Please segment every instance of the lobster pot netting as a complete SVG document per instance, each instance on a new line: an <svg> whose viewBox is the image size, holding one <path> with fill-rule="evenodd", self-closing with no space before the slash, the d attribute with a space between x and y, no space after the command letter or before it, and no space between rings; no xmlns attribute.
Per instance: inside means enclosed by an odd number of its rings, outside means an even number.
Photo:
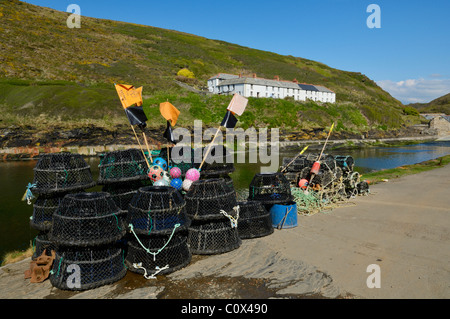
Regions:
<svg viewBox="0 0 450 319"><path fill-rule="evenodd" d="M118 208L108 193L100 192L102 193L87 193L69 194L65 196L58 209L53 216L53 221L49 236L51 240L60 245L89 246L100 245L115 242L119 240L125 235L126 231L125 223L126 213Z"/></svg>
<svg viewBox="0 0 450 319"><path fill-rule="evenodd" d="M47 256L50 256L52 250L56 251L56 246L53 242L49 240L48 236L48 232L40 232L36 237L33 244L34 248L34 252L32 256L33 261L34 260L38 257L41 256L44 251L45 251Z"/></svg>
<svg viewBox="0 0 450 319"><path fill-rule="evenodd" d="M352 156L344 156L338 155L340 156L335 156L336 165L341 168L344 173L347 173L353 171L354 165L354 160Z"/></svg>
<svg viewBox="0 0 450 319"><path fill-rule="evenodd" d="M201 180L194 182L185 196L187 214L189 218L199 220L222 219L226 216L224 213L235 217L235 210L237 205L236 192L225 179L220 178L218 179L213 179Z"/></svg>
<svg viewBox="0 0 450 319"><path fill-rule="evenodd" d="M282 173L261 173L255 175L251 182L249 186L249 195L248 200L254 200L263 202L265 204L274 204L283 203L292 200L290 185L289 181L286 178Z"/></svg>
<svg viewBox="0 0 450 319"><path fill-rule="evenodd" d="M200 166L200 162L198 163L195 162L195 154L194 150L190 147L184 146L176 146L168 149L166 148L162 148L158 156L165 160L169 159L168 164L169 167L176 167L180 168L183 178L187 171L192 168L197 168ZM169 156L167 155L169 151Z"/></svg>
<svg viewBox="0 0 450 319"><path fill-rule="evenodd" d="M308 159L307 161L307 156L305 155L300 155L297 159L291 158L286 158L288 157L283 158L282 167L282 168L287 167L285 171L286 172L298 172L302 170L305 167L312 165Z"/></svg>
<svg viewBox="0 0 450 319"><path fill-rule="evenodd" d="M238 202L239 208L238 232L241 239L248 239L267 236L273 233L274 229L272 225L272 218L270 212L266 210L262 203L257 201L246 201L244 202Z"/></svg>
<svg viewBox="0 0 450 319"><path fill-rule="evenodd" d="M300 179L306 179L313 184L317 184L324 188L330 185L335 179L335 173L332 171L326 168L321 168L318 173L318 174L311 175L311 170L309 167L305 167L301 172L300 175ZM311 180L311 176L313 177Z"/></svg>
<svg viewBox="0 0 450 319"><path fill-rule="evenodd" d="M110 152L100 155L99 173L98 184L104 184L133 181L146 179L148 178L147 173L148 168L146 160L141 151L137 149L130 149L124 150Z"/></svg>
<svg viewBox="0 0 450 319"><path fill-rule="evenodd" d="M127 224L132 224L134 231L138 234L142 234L146 235L153 234L170 234L174 229L176 225L179 230L187 229L190 222L186 214L186 204L180 192L173 187L163 186L147 186L139 189L130 203L128 209Z"/></svg>
<svg viewBox="0 0 450 319"><path fill-rule="evenodd" d="M203 255L221 254L239 248L242 242L241 238L239 237L238 228L232 225L234 224L229 221L231 220L224 219L220 220L208 220L210 221L199 220L193 221L189 229L188 236L188 244L192 253L192 254Z"/></svg>
<svg viewBox="0 0 450 319"><path fill-rule="evenodd" d="M139 188L151 185L151 181L146 181L136 181L125 183L119 183L109 184L105 185L102 189L103 192L109 193L116 204L121 210L127 211L130 203L134 196L138 192Z"/></svg>
<svg viewBox="0 0 450 319"><path fill-rule="evenodd" d="M235 169L234 166L234 158L233 154L228 151L223 145L213 145L209 150L209 146L202 149L202 160L205 159L205 161L202 167L201 172L203 176L208 176L228 174L233 173ZM205 157L207 151L208 155Z"/></svg>
<svg viewBox="0 0 450 319"><path fill-rule="evenodd" d="M66 193L59 193L52 195L42 195L38 197L33 205L33 212L32 217L30 221L30 227L39 231L49 231L52 225L53 215L57 210L63 199L66 195Z"/></svg>
<svg viewBox="0 0 450 319"><path fill-rule="evenodd" d="M123 278L126 274L127 270L124 261L124 251L118 243L110 246L86 247L64 246L58 246L50 277L50 281L53 286L62 290L81 291L95 288L116 282Z"/></svg>
<svg viewBox="0 0 450 319"><path fill-rule="evenodd" d="M40 157L34 169L33 192L41 195L75 191L91 188L96 185L89 166L81 155L68 153L54 153L50 154L45 154Z"/></svg>
<svg viewBox="0 0 450 319"><path fill-rule="evenodd" d="M151 275L157 273L162 275L174 272L184 267L190 263L192 255L187 244L187 231L176 232L173 236L165 235L160 235L140 236L138 240L132 237L128 242L128 246L125 261L128 268L131 272L147 275Z"/></svg>

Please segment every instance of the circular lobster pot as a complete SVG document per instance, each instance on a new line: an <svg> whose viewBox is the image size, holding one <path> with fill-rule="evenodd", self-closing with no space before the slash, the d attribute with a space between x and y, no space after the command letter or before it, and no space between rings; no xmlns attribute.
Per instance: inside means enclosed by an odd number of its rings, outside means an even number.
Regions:
<svg viewBox="0 0 450 319"><path fill-rule="evenodd" d="M47 232L40 232L36 237L34 241L35 250L32 256L32 260L34 260L38 257L41 256L44 251L46 251L46 256L50 256L52 250L56 251L56 246L53 242L49 240Z"/></svg>
<svg viewBox="0 0 450 319"><path fill-rule="evenodd" d="M187 243L187 231L181 231L172 236L168 235L160 235L140 236L139 241L133 237L128 241L127 252L125 262L130 271L138 274L151 275L157 272L160 275L172 273L186 266L190 263L192 256ZM159 269L164 268L163 271Z"/></svg>
<svg viewBox="0 0 450 319"><path fill-rule="evenodd" d="M202 159L203 159L209 148L209 152L205 159L204 164L202 167L201 174L206 177L210 177L218 175L229 174L234 172L234 159L233 154L228 151L223 145L213 145L210 149L209 146L202 149Z"/></svg>
<svg viewBox="0 0 450 319"><path fill-rule="evenodd" d="M33 212L32 217L30 221L30 227L37 230L42 231L49 231L52 225L53 215L57 210L63 199L66 195L66 193L58 193L53 195L42 195L38 197L33 205Z"/></svg>
<svg viewBox="0 0 450 319"><path fill-rule="evenodd" d="M262 237L267 236L273 233L274 229L272 226L272 220L270 212L266 210L264 206L261 202L255 201L245 201L241 202L238 202L239 208L238 231L239 235L241 239L248 239Z"/></svg>
<svg viewBox="0 0 450 319"><path fill-rule="evenodd" d="M97 193L85 193L69 194L65 196L57 210L53 216L53 221L51 229L48 237L58 245L89 246L100 245L115 242L119 240L126 234L125 219L126 213L119 208L108 193L101 192Z"/></svg>
<svg viewBox="0 0 450 319"><path fill-rule="evenodd" d="M147 179L147 163L145 158L141 151L137 149L130 149L126 150L122 150L105 153L100 156L99 173L98 183L103 185L111 183L126 182Z"/></svg>
<svg viewBox="0 0 450 319"><path fill-rule="evenodd" d="M255 175L251 182L249 186L249 195L248 200L253 201L260 201L264 204L274 204L283 203L292 200L291 190L290 183L287 179L283 174L278 172L279 173L260 173Z"/></svg>
<svg viewBox="0 0 450 319"><path fill-rule="evenodd" d="M195 151L191 147L183 146L184 147L178 146L173 147L168 148L162 148L158 156L166 160L169 158L169 164L168 162L169 167L176 167L180 168L183 178L187 171L192 168L198 168L200 164L195 162ZM169 151L169 156L167 155Z"/></svg>
<svg viewBox="0 0 450 319"><path fill-rule="evenodd" d="M37 194L50 194L77 191L90 188L96 185L89 166L80 154L62 153L50 153L41 155L34 169L34 178L33 183L37 186L32 190Z"/></svg>
<svg viewBox="0 0 450 319"><path fill-rule="evenodd" d="M230 215L235 215L234 210L237 205L236 194L234 188L230 188L230 184L225 181L225 179L219 178L217 179L213 179L201 180L194 182L185 196L186 206L188 217L194 220L199 220L222 219L226 218L223 212L224 212Z"/></svg>
<svg viewBox="0 0 450 319"><path fill-rule="evenodd" d="M192 254L203 255L208 255L219 254L231 251L240 247L242 241L240 237L239 238L238 228L232 225L229 219L223 220L194 220L189 228L188 237L188 244L192 253Z"/></svg>
<svg viewBox="0 0 450 319"><path fill-rule="evenodd" d="M87 247L59 246L56 252L56 256L53 264L52 273L50 276L50 281L53 286L62 290L81 291L95 288L116 282L123 278L126 274L127 270L124 263L124 252L120 245L115 244L110 246Z"/></svg>
<svg viewBox="0 0 450 319"><path fill-rule="evenodd" d="M176 225L179 225L178 230L186 229L189 225L190 220L186 217L186 203L179 191L172 187L166 186L149 186L140 188L131 201L128 208L127 224L131 224L136 233L145 235L154 234L167 234L171 233Z"/></svg>
<svg viewBox="0 0 450 319"><path fill-rule="evenodd" d="M124 183L120 183L108 184L102 187L102 191L110 194L112 198L118 207L122 210L126 211L128 210L128 206L135 195L141 187L149 186L151 183L151 181L133 181L135 182Z"/></svg>

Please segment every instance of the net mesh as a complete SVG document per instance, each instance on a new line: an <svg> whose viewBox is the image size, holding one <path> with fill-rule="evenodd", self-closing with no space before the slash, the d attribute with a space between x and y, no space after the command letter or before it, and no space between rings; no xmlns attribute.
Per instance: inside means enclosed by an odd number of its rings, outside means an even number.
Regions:
<svg viewBox="0 0 450 319"><path fill-rule="evenodd" d="M39 233L35 238L33 242L34 252L32 256L33 261L34 260L38 257L41 256L44 251L46 251L46 256L50 256L52 250L56 251L56 246L53 242L49 240L48 236L48 232L39 232Z"/></svg>
<svg viewBox="0 0 450 319"><path fill-rule="evenodd" d="M186 203L179 191L172 187L160 186L149 186L140 188L129 204L127 220L127 223L132 225L136 233L145 235L154 234L171 234L175 226L179 224L178 229L181 230L186 229L189 225L189 220L186 214Z"/></svg>
<svg viewBox="0 0 450 319"><path fill-rule="evenodd" d="M192 254L203 255L219 254L231 251L240 247L242 241L239 235L237 227L233 227L229 220L194 220L189 228L188 237L188 243Z"/></svg>
<svg viewBox="0 0 450 319"><path fill-rule="evenodd" d="M121 245L117 244L108 246L84 247L58 246L50 277L50 281L53 286L62 290L81 291L95 288L116 282L123 278L126 274L126 269L124 261L124 251Z"/></svg>
<svg viewBox="0 0 450 319"><path fill-rule="evenodd" d="M34 178L33 183L36 187L33 188L33 193L40 194L51 194L61 192L68 192L91 188L96 185L89 166L81 155L68 153L53 153L41 155L34 169Z"/></svg>
<svg viewBox="0 0 450 319"><path fill-rule="evenodd" d="M108 193L100 192L102 193L87 193L69 194L64 197L57 211L53 216L53 223L49 235L51 240L60 245L91 246L106 244L117 241L123 237L126 233L125 220L126 213L118 208Z"/></svg>
<svg viewBox="0 0 450 319"><path fill-rule="evenodd" d="M221 219L225 218L223 212L235 216L234 210L237 205L236 194L234 187L232 189L230 182L221 177L217 179L210 179L195 181L185 196L187 214L189 218L197 220Z"/></svg>
<svg viewBox="0 0 450 319"><path fill-rule="evenodd" d="M127 252L125 260L128 269L132 272L150 275L157 272L159 275L171 273L184 267L190 263L192 255L187 244L187 230L176 232L172 237L168 235L161 235L139 236L139 242L136 238L132 238L128 241Z"/></svg>
<svg viewBox="0 0 450 319"><path fill-rule="evenodd" d="M263 202L266 204L270 204L283 203L291 200L292 199L290 187L290 183L282 173L260 173L255 175L251 182L249 186L249 196L248 200L254 200Z"/></svg>
<svg viewBox="0 0 450 319"><path fill-rule="evenodd" d="M130 203L133 197L137 194L138 190L142 187L151 186L151 180L143 180L141 181L133 181L125 183L118 183L108 184L102 187L102 191L110 194L112 198L118 207L122 210L127 211Z"/></svg>
<svg viewBox="0 0 450 319"><path fill-rule="evenodd" d="M42 231L49 231L52 225L53 215L57 210L62 201L66 194L67 193L59 193L52 195L42 195L38 196L38 197L33 205L33 212L32 217L30 221L30 227L37 230Z"/></svg>
<svg viewBox="0 0 450 319"><path fill-rule="evenodd" d="M241 239L248 239L267 236L273 233L274 229L272 225L272 220L270 212L266 210L264 206L261 202L255 201L241 201L243 202L238 202L239 208L238 232Z"/></svg>
<svg viewBox="0 0 450 319"><path fill-rule="evenodd" d="M147 172L148 168L146 160L141 151L137 149L129 149L127 150L122 150L110 152L100 155L99 173L98 184L105 184L141 180L148 179Z"/></svg>

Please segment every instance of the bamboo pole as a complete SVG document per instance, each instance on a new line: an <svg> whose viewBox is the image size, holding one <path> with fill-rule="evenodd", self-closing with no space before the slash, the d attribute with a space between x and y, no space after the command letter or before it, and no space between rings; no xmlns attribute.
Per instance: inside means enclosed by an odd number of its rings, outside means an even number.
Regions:
<svg viewBox="0 0 450 319"><path fill-rule="evenodd" d="M221 130L222 126L220 126L217 131L213 139L209 145L209 146L205 155L201 164L199 168L200 171L209 153L214 142L218 135Z"/></svg>
<svg viewBox="0 0 450 319"><path fill-rule="evenodd" d="M149 163L142 146L140 141L134 128L133 125L130 125L134 133L136 139L139 144L141 151L147 164L148 168L149 170L150 168L150 163Z"/></svg>

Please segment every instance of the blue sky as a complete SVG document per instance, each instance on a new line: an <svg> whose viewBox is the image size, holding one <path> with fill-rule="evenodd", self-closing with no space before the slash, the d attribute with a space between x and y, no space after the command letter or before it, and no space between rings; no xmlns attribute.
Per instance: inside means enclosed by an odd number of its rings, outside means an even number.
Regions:
<svg viewBox="0 0 450 319"><path fill-rule="evenodd" d="M450 0L419 1L415 0L299 0L288 1L246 0L207 1L203 0L188 1L174 0L159 1L149 0L122 1L112 0L28 0L24 2L66 11L69 4L78 4L81 9L81 15L147 25L186 32L208 38L221 40L253 48L315 60L334 68L363 73L404 103L427 102L450 92ZM381 28L368 28L366 21L373 12L366 12L369 4L376 4L380 7Z"/></svg>

